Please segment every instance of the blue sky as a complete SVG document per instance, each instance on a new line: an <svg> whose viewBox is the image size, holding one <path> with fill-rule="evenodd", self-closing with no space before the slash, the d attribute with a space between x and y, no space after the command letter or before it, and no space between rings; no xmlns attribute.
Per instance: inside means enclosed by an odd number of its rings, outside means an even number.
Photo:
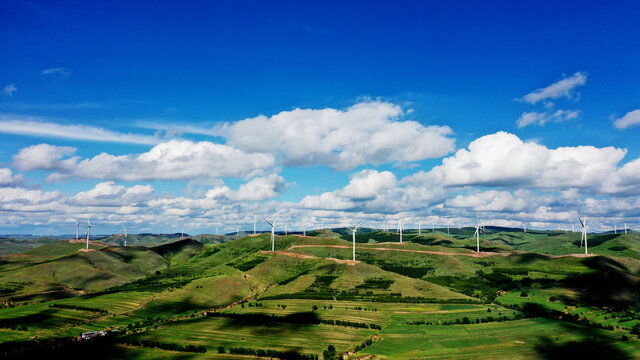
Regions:
<svg viewBox="0 0 640 360"><path fill-rule="evenodd" d="M554 228L576 223L576 213L590 217L593 229L605 230L625 222L638 225L640 167L637 140L640 125L640 35L636 25L640 4L629 0L608 4L593 2L326 2L312 5L300 2L92 2L55 2L7 1L0 3L0 214L0 233L64 233L73 219L91 216L99 233L117 231L125 223L134 231L173 231L180 224L193 233L210 232L217 226L246 226L256 210L264 215L280 211L284 222L295 228L324 220L337 225L361 219L371 223L407 217L407 223L468 224L479 218L490 224Z"/></svg>

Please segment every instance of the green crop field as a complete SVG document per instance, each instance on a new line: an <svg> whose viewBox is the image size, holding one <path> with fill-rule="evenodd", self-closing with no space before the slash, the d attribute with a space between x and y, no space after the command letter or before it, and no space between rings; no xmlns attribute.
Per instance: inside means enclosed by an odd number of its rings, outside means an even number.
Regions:
<svg viewBox="0 0 640 360"><path fill-rule="evenodd" d="M53 353L85 355L91 353L93 358L223 359L276 358L295 359L335 358L339 356L385 359L528 359L583 358L629 359L640 358L640 238L637 233L592 235L591 256L572 256L582 251L577 234L554 231L525 232L489 227L482 236L483 254L476 254L470 232L464 229L409 231L400 245L396 234L366 229L357 238L357 261L351 261L352 243L343 228L309 234L317 236L276 236L276 253L270 252L269 234L203 243L194 238L158 241L162 245L152 246L152 235L145 246L118 247L115 240L92 242L89 252L79 251L85 244L65 241L50 241L21 253L0 257L0 353L26 357ZM108 330L108 335L89 341L77 340L82 332Z"/></svg>

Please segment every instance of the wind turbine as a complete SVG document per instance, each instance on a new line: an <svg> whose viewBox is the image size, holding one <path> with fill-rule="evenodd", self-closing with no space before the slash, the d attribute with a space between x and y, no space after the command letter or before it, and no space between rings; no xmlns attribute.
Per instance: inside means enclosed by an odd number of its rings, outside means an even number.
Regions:
<svg viewBox="0 0 640 360"><path fill-rule="evenodd" d="M90 220L88 216L87 218L87 232L86 245L86 249L90 249L89 248L90 230L92 226L90 222Z"/></svg>
<svg viewBox="0 0 640 360"><path fill-rule="evenodd" d="M81 223L82 222L80 222L76 220L75 222L76 224L76 241L80 240L79 239L79 227Z"/></svg>
<svg viewBox="0 0 640 360"><path fill-rule="evenodd" d="M625 233L626 235L627 233L627 225L625 222L624 227L625 231L624 229Z"/></svg>
<svg viewBox="0 0 640 360"><path fill-rule="evenodd" d="M617 226L618 225L614 224L614 234L617 234Z"/></svg>
<svg viewBox="0 0 640 360"><path fill-rule="evenodd" d="M403 237L403 233L404 219L399 219L398 222L398 231L400 239L400 243L402 243Z"/></svg>
<svg viewBox="0 0 640 360"><path fill-rule="evenodd" d="M264 219L271 227L271 236L272 252L275 251L275 227L277 220L279 216L277 214L275 218L273 221L273 223L268 221L266 218Z"/></svg>
<svg viewBox="0 0 640 360"><path fill-rule="evenodd" d="M356 242L355 240L357 229L362 223L362 220L357 226L352 229L350 228L346 228L352 231L353 249L353 261L355 261L355 256Z"/></svg>
<svg viewBox="0 0 640 360"><path fill-rule="evenodd" d="M127 231L125 226L123 224L122 226L124 233L124 245L126 248L127 244Z"/></svg>
<svg viewBox="0 0 640 360"><path fill-rule="evenodd" d="M252 213L254 214L254 219L253 223L254 227L253 232L254 236L256 233L256 226L257 212Z"/></svg>
<svg viewBox="0 0 640 360"><path fill-rule="evenodd" d="M421 223L418 223L418 235L421 235Z"/></svg>
<svg viewBox="0 0 640 360"><path fill-rule="evenodd" d="M303 224L303 236L306 237L306 224Z"/></svg>
<svg viewBox="0 0 640 360"><path fill-rule="evenodd" d="M477 250L478 254L480 252L479 243L479 237L480 227L479 222L475 229L474 236L475 237L476 237L477 246Z"/></svg>
<svg viewBox="0 0 640 360"><path fill-rule="evenodd" d="M526 233L526 225L527 224L523 223L523 232Z"/></svg>
<svg viewBox="0 0 640 360"><path fill-rule="evenodd" d="M587 224L586 222L587 218L585 217L583 221L579 216L579 219L582 227L581 242L581 247L584 240L585 250L585 254L588 254L587 234Z"/></svg>

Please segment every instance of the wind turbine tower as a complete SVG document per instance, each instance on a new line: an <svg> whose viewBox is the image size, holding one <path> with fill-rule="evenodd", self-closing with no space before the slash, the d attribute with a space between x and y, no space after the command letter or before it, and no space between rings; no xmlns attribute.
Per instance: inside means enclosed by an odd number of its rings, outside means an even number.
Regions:
<svg viewBox="0 0 640 360"><path fill-rule="evenodd" d="M76 224L76 241L80 240L79 239L79 227L81 223L76 220L75 222Z"/></svg>
<svg viewBox="0 0 640 360"><path fill-rule="evenodd" d="M347 228L352 231L352 241L353 245L352 250L352 260L355 261L355 255L356 245L356 241L355 241L357 229L362 223L362 220L357 226L352 229L351 228Z"/></svg>
<svg viewBox="0 0 640 360"><path fill-rule="evenodd" d="M479 237L480 227L479 222L475 229L474 236L475 237L476 237L477 246L477 250L478 254L480 252L479 243Z"/></svg>
<svg viewBox="0 0 640 360"><path fill-rule="evenodd" d="M92 226L90 222L90 220L87 216L87 232L86 245L86 249L90 249L89 248L90 230Z"/></svg>
<svg viewBox="0 0 640 360"><path fill-rule="evenodd" d="M585 249L585 254L588 254L587 234L587 219L585 216L584 220L583 220L579 218L582 227L581 242L581 246L583 241L584 241Z"/></svg>
<svg viewBox="0 0 640 360"><path fill-rule="evenodd" d="M617 226L618 225L614 224L614 234L617 234Z"/></svg>
<svg viewBox="0 0 640 360"><path fill-rule="evenodd" d="M255 236L256 232L256 224L257 214L258 213L254 212L253 230L253 233Z"/></svg>
<svg viewBox="0 0 640 360"><path fill-rule="evenodd" d="M126 248L127 244L127 231L125 226L123 224L122 226L124 233L124 245Z"/></svg>
<svg viewBox="0 0 640 360"><path fill-rule="evenodd" d="M626 235L627 233L627 225L625 222L624 227L625 231L624 229L625 233Z"/></svg>
<svg viewBox="0 0 640 360"><path fill-rule="evenodd" d="M273 221L273 223L268 221L266 218L264 219L271 227L271 236L272 252L275 251L275 227L278 217L277 215Z"/></svg>
<svg viewBox="0 0 640 360"><path fill-rule="evenodd" d="M421 235L421 223L418 223L418 235Z"/></svg>

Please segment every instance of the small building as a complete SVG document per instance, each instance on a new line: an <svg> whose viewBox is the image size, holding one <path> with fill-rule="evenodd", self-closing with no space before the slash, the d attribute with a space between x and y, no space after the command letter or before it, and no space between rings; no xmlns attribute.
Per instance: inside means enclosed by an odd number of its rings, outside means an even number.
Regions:
<svg viewBox="0 0 640 360"><path fill-rule="evenodd" d="M90 332L86 332L81 335L82 340L88 340L93 339L99 336L99 332L97 331L92 331Z"/></svg>

